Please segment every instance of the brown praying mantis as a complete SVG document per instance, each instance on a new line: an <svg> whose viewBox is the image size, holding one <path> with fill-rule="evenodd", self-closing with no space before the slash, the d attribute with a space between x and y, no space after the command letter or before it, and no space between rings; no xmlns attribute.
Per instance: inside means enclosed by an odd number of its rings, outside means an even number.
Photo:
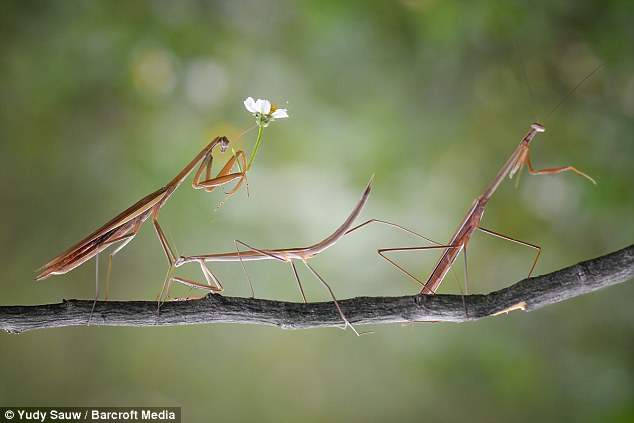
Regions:
<svg viewBox="0 0 634 423"><path fill-rule="evenodd" d="M459 254L463 252L465 272L465 286L468 286L467 246L474 232L478 230L486 234L532 248L537 251L527 277L531 276L541 253L541 247L537 245L516 239L488 229L483 228L480 224L488 202L506 177L511 178L526 166L529 173L535 175L548 175L571 171L587 179L596 185L596 181L573 166L565 166L542 169L538 170L533 168L530 157L530 150L532 142L537 134L545 132L545 127L539 123L532 123L529 131L523 138L494 178L485 189L483 193L475 199L456 231L447 245L441 245L410 230L404 229L436 245L430 246L400 247L379 249L377 253L404 274L421 285L421 294L435 294L440 285L455 262ZM424 283L418 278L394 260L387 257L386 253L393 252L430 250L439 249L444 250L428 279ZM599 65L574 86L550 112L549 116L556 111L571 94L603 66Z"/></svg>
<svg viewBox="0 0 634 423"><path fill-rule="evenodd" d="M239 189L246 177L246 159L243 150L235 152L215 177L211 177L213 158L213 150L219 146L221 153L227 150L230 142L224 135L215 138L205 147L166 185L147 195L86 237L50 261L40 268L35 280L42 280L54 275L64 274L74 269L94 257L98 258L98 254L109 246L120 244L109 254L108 281L113 256L123 249L137 234L142 224L150 217L164 253L171 266L175 260L175 255L158 221L159 211L176 190L194 169L199 164L192 183L193 189L202 189L209 192L220 186L237 180L236 185L225 194L232 195ZM237 161L240 168L240 172L231 172ZM97 278L95 302L99 295L99 287ZM205 179L200 180L205 171Z"/></svg>
<svg viewBox="0 0 634 423"><path fill-rule="evenodd" d="M435 294L442 281L455 262L460 252L464 252L465 273L466 283L468 283L467 260L467 244L475 231L479 230L486 234L526 246L535 249L537 252L530 268L528 275L530 278L541 252L541 247L484 228L480 225L484 212L489 201L507 175L510 179L526 165L529 173L534 175L557 174L562 172L571 171L586 178L596 185L594 179L572 166L564 166L538 170L533 168L530 157L530 150L531 144L536 135L545 131L544 126L538 123L532 123L529 131L524 137L492 181L485 189L483 193L476 198L453 236L447 245L442 245L388 248L379 249L378 252L381 256L407 276L422 285L421 294ZM393 252L429 250L443 249L444 251L426 282L422 281L394 260L387 257L384 253Z"/></svg>
<svg viewBox="0 0 634 423"><path fill-rule="evenodd" d="M192 183L193 189L202 189L209 193L219 186L238 180L234 187L225 193L225 199L237 192L246 179L247 173L251 168L262 140L262 131L271 121L288 117L286 109L279 109L266 100L248 97L244 102L245 108L254 116L259 127L256 143L248 162L244 150L235 151L216 176L212 178L213 151L218 145L221 152L226 152L230 142L226 136L216 137L166 185L143 198L83 239L38 269L36 280L42 280L54 275L64 274L72 270L94 257L96 258L96 292L93 311L99 295L98 275L99 271L98 260L100 252L113 245L120 244L108 255L108 266L106 292L107 297L113 256L123 249L137 234L142 224L151 216L154 227L171 270L176 257L158 221L159 211L175 191L199 164ZM238 172L231 171L237 163ZM205 178L201 180L204 170ZM159 304L163 292L159 296Z"/></svg>
<svg viewBox="0 0 634 423"><path fill-rule="evenodd" d="M360 199L345 221L330 235L318 243L305 247L277 249L259 249L235 239L236 251L180 257L175 261L174 266L179 267L188 263L198 263L205 278L207 285L177 276L172 276L170 281L175 281L184 285L209 291L213 293L223 292L223 287L219 280L205 263L212 262L240 262L246 275L244 262L249 261L274 260L284 263L289 263L305 303L306 298L295 263L295 261L301 261L307 268L321 283L327 290L333 300L338 313L345 324L344 329L350 326L355 334L359 335L355 328L351 325L340 306L331 287L317 271L308 262L311 258L333 246L344 236L349 232L355 220L361 212L367 201L371 191L373 178L371 178ZM243 251L238 250L238 244L250 249Z"/></svg>

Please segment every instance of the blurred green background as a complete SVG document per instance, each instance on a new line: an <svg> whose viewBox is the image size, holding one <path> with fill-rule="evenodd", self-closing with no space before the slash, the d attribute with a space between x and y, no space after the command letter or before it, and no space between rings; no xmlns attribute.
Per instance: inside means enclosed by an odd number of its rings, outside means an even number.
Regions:
<svg viewBox="0 0 634 423"><path fill-rule="evenodd" d="M234 238L262 247L291 247L323 239L350 212L371 173L376 173L375 188L363 216L399 221L435 239L447 241L473 200L494 175L536 118L548 128L533 144L535 167L574 164L597 179L597 187L574 175L523 177L518 188L506 181L489 205L485 226L544 247L537 273L544 273L624 247L633 241L634 125L634 7L631 1L460 2L456 1L249 1L213 2L4 1L0 3L0 183L2 198L0 236L2 304L34 304L94 296L94 260L65 275L34 283L34 270L143 196L169 181L214 135L229 134L236 148L251 149L256 135L235 136L253 123L241 102L246 96L268 98L289 109L290 118L267 127L263 146L250 177L250 199L243 190L214 213L221 193L205 194L183 186L161 212L161 222L179 252L188 254L232 250ZM540 420L627 421L634 420L634 308L630 305L634 287L629 283L528 314L522 312L469 324L418 324L375 328L376 334L359 338L336 329L291 332L267 327L224 325L160 328L67 328L0 336L0 400L2 405L182 405L185 421L421 421L531 421ZM414 239L376 226L346 239L313 261L339 296L412 294L418 288L377 257L375 248L418 244ZM114 260L112 295L115 299L154 299L164 278L164 256L149 224ZM533 251L477 234L470 245L471 291L487 293L525 277ZM300 301L289 267L272 262L248 264L259 297ZM238 265L212 265L224 282L227 295L248 296L248 286ZM435 254L402 255L403 262L424 278L432 268ZM571 95L553 115L548 112L600 62L605 67ZM301 271L310 300L329 298L317 281ZM440 291L459 293L455 280L448 276ZM194 267L180 273L201 279Z"/></svg>

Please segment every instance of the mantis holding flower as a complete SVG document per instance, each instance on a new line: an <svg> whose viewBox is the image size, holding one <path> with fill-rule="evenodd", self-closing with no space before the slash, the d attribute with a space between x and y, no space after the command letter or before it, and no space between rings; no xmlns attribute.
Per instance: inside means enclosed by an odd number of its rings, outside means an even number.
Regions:
<svg viewBox="0 0 634 423"><path fill-rule="evenodd" d="M108 256L108 271L106 297L113 257L134 239L143 223L150 217L165 256L171 268L176 257L158 220L160 210L192 171L198 166L192 184L193 188L210 192L219 187L237 180L236 185L225 194L229 196L235 193L246 179L247 172L251 167L262 138L262 129L276 119L289 117L285 109L273 109L269 101L259 99L255 101L250 97L243 102L248 111L254 114L259 128L256 146L247 164L245 153L241 150L234 152L216 176L212 178L213 152L218 147L222 153L226 151L230 143L229 139L224 136L216 137L205 147L167 184L138 201L89 235L38 269L36 280L43 280L51 276L64 274L74 269L92 258L96 257L96 272L98 277L98 254L110 246L117 246ZM97 276L95 302L99 296L99 285ZM231 172L237 162L240 171ZM203 171L206 175L202 179Z"/></svg>

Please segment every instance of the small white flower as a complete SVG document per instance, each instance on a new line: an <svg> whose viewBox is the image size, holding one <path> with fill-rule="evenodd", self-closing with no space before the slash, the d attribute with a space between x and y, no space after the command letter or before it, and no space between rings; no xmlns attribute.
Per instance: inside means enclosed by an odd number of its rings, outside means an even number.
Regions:
<svg viewBox="0 0 634 423"><path fill-rule="evenodd" d="M263 99L254 100L252 97L247 97L244 101L245 108L256 117L256 121L258 125L265 127L271 122L277 119L287 118L288 116L287 109L279 109L272 105L270 101Z"/></svg>

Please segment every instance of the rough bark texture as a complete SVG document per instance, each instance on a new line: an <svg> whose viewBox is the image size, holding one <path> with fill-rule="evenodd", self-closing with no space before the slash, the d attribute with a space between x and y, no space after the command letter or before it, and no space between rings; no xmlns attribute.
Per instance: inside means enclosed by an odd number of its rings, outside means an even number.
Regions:
<svg viewBox="0 0 634 423"><path fill-rule="evenodd" d="M418 321L438 321L459 322L476 320L484 317L517 310L531 311L606 287L624 282L634 277L634 244L619 251L548 274L523 280L507 288L484 295L418 295L395 297L360 297L339 301L343 312L354 325L379 324ZM90 324L96 326L156 326L219 323L238 323L271 325L286 329L298 329L341 326L342 322L332 302L311 303L306 304L247 298L227 297L211 294L202 299L183 301L172 301L164 303L157 315L157 303L153 301L99 301ZM30 330L56 327L86 325L92 308L93 300L65 300L61 303L26 306L0 306L0 328L11 333L18 333Z"/></svg>

